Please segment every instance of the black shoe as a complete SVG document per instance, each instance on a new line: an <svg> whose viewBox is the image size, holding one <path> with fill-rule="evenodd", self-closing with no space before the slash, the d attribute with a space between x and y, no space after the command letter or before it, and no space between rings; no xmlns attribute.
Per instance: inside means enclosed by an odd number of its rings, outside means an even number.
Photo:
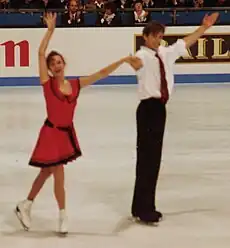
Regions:
<svg viewBox="0 0 230 248"><path fill-rule="evenodd" d="M163 218L163 214L160 212L155 210L154 212L155 212L158 217L158 218L160 222Z"/></svg>
<svg viewBox="0 0 230 248"><path fill-rule="evenodd" d="M163 219L163 214L160 212L155 210L153 213L157 215L160 221L161 220ZM138 216L137 212L133 212L132 215L135 219L136 216L137 218Z"/></svg>
<svg viewBox="0 0 230 248"><path fill-rule="evenodd" d="M136 215L138 214L133 215L134 219L139 222L141 222L147 224L157 224L159 221L159 215L155 212L148 214L140 214Z"/></svg>

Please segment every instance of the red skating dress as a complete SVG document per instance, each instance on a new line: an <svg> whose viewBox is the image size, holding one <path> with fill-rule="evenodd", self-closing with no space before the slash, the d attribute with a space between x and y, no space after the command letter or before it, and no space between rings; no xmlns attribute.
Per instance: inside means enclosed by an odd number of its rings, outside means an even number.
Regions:
<svg viewBox="0 0 230 248"><path fill-rule="evenodd" d="M79 79L69 80L72 87L72 94L67 96L63 95L63 94L59 89L58 82L54 78L50 78L43 86L43 90L46 103L47 114L47 118L44 123L40 131L36 146L32 154L32 156L29 162L29 165L42 168L51 166L55 166L63 164L66 164L71 161L76 159L77 157L81 156L81 152L75 131L73 123L74 111L77 104L77 99L79 95L80 88Z"/></svg>

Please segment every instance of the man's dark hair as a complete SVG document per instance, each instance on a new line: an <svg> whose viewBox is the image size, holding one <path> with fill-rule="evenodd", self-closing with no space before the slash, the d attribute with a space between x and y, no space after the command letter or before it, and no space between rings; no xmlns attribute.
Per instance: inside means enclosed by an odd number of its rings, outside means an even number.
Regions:
<svg viewBox="0 0 230 248"><path fill-rule="evenodd" d="M149 21L151 22L148 22L144 28L142 33L144 37L145 36L149 36L151 34L155 35L156 34L160 32L164 33L165 31L165 26L162 24L158 22L154 21Z"/></svg>

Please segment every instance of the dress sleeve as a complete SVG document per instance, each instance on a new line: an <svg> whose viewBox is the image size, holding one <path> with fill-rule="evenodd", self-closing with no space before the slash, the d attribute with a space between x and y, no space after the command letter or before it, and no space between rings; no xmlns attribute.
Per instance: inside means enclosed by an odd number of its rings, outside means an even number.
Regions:
<svg viewBox="0 0 230 248"><path fill-rule="evenodd" d="M50 82L52 79L50 76L49 79L45 82L42 84L43 88L45 88L49 87Z"/></svg>

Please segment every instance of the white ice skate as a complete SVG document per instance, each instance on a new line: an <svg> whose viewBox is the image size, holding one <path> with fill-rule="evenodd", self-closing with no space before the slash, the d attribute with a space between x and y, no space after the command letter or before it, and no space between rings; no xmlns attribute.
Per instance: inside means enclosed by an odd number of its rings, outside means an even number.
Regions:
<svg viewBox="0 0 230 248"><path fill-rule="evenodd" d="M58 231L60 235L67 235L68 231L68 220L66 215L65 210L60 210L59 217L59 227Z"/></svg>
<svg viewBox="0 0 230 248"><path fill-rule="evenodd" d="M20 202L16 207L15 211L16 215L21 223L23 227L26 231L29 231L31 224L31 213L32 201L27 200L23 200L25 201Z"/></svg>

